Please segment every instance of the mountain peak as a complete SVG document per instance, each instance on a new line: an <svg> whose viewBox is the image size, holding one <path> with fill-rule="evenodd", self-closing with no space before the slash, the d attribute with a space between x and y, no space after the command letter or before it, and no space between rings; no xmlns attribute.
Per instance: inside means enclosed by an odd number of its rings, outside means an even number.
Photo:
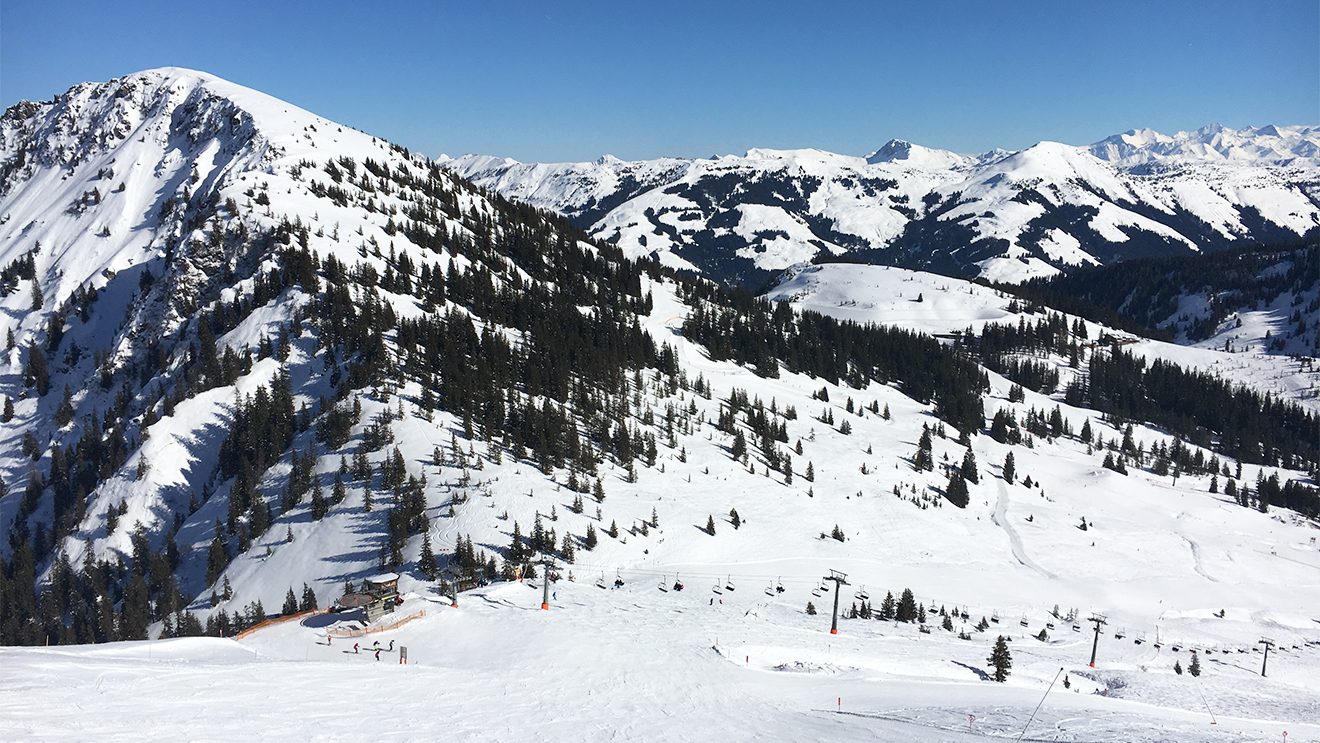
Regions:
<svg viewBox="0 0 1320 743"><path fill-rule="evenodd" d="M947 150L924 147L901 139L891 139L880 148L867 155L865 159L869 164L890 163L899 163L926 169L946 169L966 163L967 157Z"/></svg>

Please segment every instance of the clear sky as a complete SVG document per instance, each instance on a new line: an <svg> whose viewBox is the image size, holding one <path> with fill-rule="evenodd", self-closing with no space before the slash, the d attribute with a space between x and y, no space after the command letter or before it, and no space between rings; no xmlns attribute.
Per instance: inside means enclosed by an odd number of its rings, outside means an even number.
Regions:
<svg viewBox="0 0 1320 743"><path fill-rule="evenodd" d="M750 147L813 147L862 155L894 137L965 152L1022 147L1046 138L1080 145L1135 126L1171 131L1217 122L1228 126L1320 123L1320 3L1315 0L1077 1L744 2L512 1L497 0L253 2L3 0L0 4L0 104L51 97L73 84L166 65L203 69L428 154L480 152L540 161L592 159L605 152L626 158L742 152Z"/></svg>

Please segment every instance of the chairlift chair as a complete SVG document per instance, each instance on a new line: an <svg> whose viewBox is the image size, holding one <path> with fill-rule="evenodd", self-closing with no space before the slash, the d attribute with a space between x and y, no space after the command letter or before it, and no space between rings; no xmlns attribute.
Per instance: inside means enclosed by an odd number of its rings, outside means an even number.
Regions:
<svg viewBox="0 0 1320 743"><path fill-rule="evenodd" d="M1025 627L1029 627L1029 622L1028 620L1025 616L1020 619L1020 626Z"/></svg>
<svg viewBox="0 0 1320 743"><path fill-rule="evenodd" d="M765 594L772 597L775 595L774 588L774 584L772 581L765 590Z"/></svg>
<svg viewBox="0 0 1320 743"><path fill-rule="evenodd" d="M677 573L675 580L672 587L675 592L680 592L684 589L684 585L681 580Z"/></svg>
<svg viewBox="0 0 1320 743"><path fill-rule="evenodd" d="M782 583L782 579L777 579L776 584L775 590L777 594L781 594L785 592L785 589Z"/></svg>
<svg viewBox="0 0 1320 743"><path fill-rule="evenodd" d="M667 580L667 576L663 576L657 586L661 592L668 592Z"/></svg>
<svg viewBox="0 0 1320 743"><path fill-rule="evenodd" d="M1080 624L1076 623L1075 622L1072 626L1072 630L1076 632L1080 632L1081 629Z"/></svg>
<svg viewBox="0 0 1320 743"><path fill-rule="evenodd" d="M722 594L723 590L719 581L717 580L713 586L713 593L718 594Z"/></svg>
<svg viewBox="0 0 1320 743"><path fill-rule="evenodd" d="M735 590L734 585L731 580L731 575L726 577L725 590L731 592Z"/></svg>
<svg viewBox="0 0 1320 743"><path fill-rule="evenodd" d="M1125 629L1121 628L1114 634L1115 639L1121 640L1124 639L1126 633Z"/></svg>
<svg viewBox="0 0 1320 743"><path fill-rule="evenodd" d="M1054 630L1056 625L1052 622L1047 622L1045 627L1049 630Z"/></svg>
<svg viewBox="0 0 1320 743"><path fill-rule="evenodd" d="M602 572L600 577L596 583L597 588L606 589L607 587L605 580L604 573Z"/></svg>
<svg viewBox="0 0 1320 743"><path fill-rule="evenodd" d="M997 612L993 612L990 621L996 624L1000 622L1000 618Z"/></svg>
<svg viewBox="0 0 1320 743"><path fill-rule="evenodd" d="M869 600L869 594L865 591L865 587L866 586L862 585L861 589L855 593L855 597L859 600L864 601Z"/></svg>

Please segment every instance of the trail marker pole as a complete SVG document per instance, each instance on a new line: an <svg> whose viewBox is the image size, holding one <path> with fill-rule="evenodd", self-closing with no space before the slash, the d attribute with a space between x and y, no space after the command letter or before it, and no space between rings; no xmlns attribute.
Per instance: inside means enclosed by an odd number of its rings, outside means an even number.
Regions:
<svg viewBox="0 0 1320 743"><path fill-rule="evenodd" d="M838 634L837 620L838 616L839 600L839 596L842 585L848 585L845 574L835 570L830 570L831 574L822 580L832 581L836 584L834 596L831 628L830 633L836 635Z"/></svg>
<svg viewBox="0 0 1320 743"><path fill-rule="evenodd" d="M1270 650L1274 643L1271 639L1263 638L1258 643L1264 645L1264 655L1261 672L1261 676L1265 678L1266 674L1267 664Z"/></svg>
<svg viewBox="0 0 1320 743"><path fill-rule="evenodd" d="M1104 615L1096 614L1088 620L1095 624L1092 653L1091 652L1090 665L1091 668L1095 668L1098 646L1098 641L1101 626L1107 623Z"/></svg>

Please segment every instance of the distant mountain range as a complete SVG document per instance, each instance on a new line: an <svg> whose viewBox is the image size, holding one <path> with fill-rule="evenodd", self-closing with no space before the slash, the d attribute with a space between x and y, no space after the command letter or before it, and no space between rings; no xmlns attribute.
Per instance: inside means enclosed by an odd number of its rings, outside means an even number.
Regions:
<svg viewBox="0 0 1320 743"><path fill-rule="evenodd" d="M864 158L821 151L753 149L743 155L627 161L607 156L593 162L544 164L487 156L440 157L444 166L490 190L561 213L598 237L615 241L631 256L653 255L667 265L686 268L726 282L758 285L790 266L828 256L1004 281L1017 281L1136 257L1171 256L1252 243L1288 242L1320 234L1320 126L1226 128L1214 125L1169 136L1146 128L1118 134L1086 147L1045 141L1019 151L996 150L969 156L894 139Z"/></svg>

